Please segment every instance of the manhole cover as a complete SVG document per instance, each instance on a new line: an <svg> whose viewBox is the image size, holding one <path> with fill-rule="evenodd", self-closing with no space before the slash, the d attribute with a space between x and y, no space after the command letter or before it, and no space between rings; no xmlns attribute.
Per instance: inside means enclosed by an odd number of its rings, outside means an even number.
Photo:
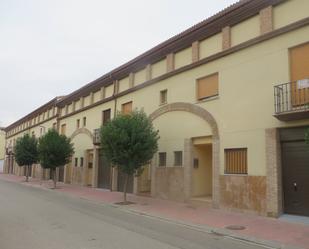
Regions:
<svg viewBox="0 0 309 249"><path fill-rule="evenodd" d="M231 230L243 230L247 228L245 226L237 225L228 225L230 226L226 226L225 228Z"/></svg>

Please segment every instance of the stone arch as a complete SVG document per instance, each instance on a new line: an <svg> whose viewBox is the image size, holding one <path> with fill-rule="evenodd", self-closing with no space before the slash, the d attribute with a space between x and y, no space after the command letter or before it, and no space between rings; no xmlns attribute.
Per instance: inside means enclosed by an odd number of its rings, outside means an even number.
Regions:
<svg viewBox="0 0 309 249"><path fill-rule="evenodd" d="M205 109L199 106L190 103L182 102L178 102L165 105L156 110L149 116L152 121L164 114L169 112L176 111L183 111L191 113L203 119L211 127L212 133L212 144L213 150L212 154L213 160L213 207L219 207L219 203L220 185L219 181L220 169L220 149L219 132L217 123L215 119L212 114ZM191 198L191 190L192 170L191 172L192 167L187 167L187 172L185 172L185 180L189 181L188 185L189 185L187 190L186 199ZM192 150L192 140L185 142L186 146L190 146L189 150ZM189 157L189 166L191 166L192 157Z"/></svg>
<svg viewBox="0 0 309 249"><path fill-rule="evenodd" d="M82 134L86 134L92 141L93 139L93 135L90 130L86 129L88 128L82 127L84 128L80 128L74 131L72 135L71 134L70 139L73 140L77 135Z"/></svg>

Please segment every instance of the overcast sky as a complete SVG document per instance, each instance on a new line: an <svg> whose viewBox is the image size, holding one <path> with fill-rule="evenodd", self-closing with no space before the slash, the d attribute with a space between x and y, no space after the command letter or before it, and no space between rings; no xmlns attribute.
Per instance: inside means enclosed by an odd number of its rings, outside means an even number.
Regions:
<svg viewBox="0 0 309 249"><path fill-rule="evenodd" d="M99 77L174 35L203 20L235 2L236 0L164 0L149 1L141 0L47 0L0 0L0 122L0 126L6 126L27 114L56 96L68 94L73 91Z"/></svg>

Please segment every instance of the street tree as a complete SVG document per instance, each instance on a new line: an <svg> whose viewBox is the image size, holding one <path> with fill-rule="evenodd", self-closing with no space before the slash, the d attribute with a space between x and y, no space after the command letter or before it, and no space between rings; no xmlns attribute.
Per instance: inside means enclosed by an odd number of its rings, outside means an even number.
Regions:
<svg viewBox="0 0 309 249"><path fill-rule="evenodd" d="M21 166L25 166L26 172L26 182L28 182L30 170L31 170L31 165L36 163L39 161L38 160L37 139L35 137L31 137L29 134L25 134L24 136L19 138L16 140L16 144L14 149L15 159L18 165Z"/></svg>
<svg viewBox="0 0 309 249"><path fill-rule="evenodd" d="M51 173L53 176L54 188L56 188L56 184L57 180L56 171L57 167L62 167L70 162L72 156L74 152L74 148L71 140L64 135L60 135L56 130L51 129L39 139L38 149L39 155L39 159L42 167L46 169L50 169Z"/></svg>
<svg viewBox="0 0 309 249"><path fill-rule="evenodd" d="M123 204L127 204L127 199L126 197L128 180L129 176L142 174L143 166L149 163L153 156L157 151L158 146L157 142L159 138L158 132L154 128L151 121L143 111L138 111L136 110L129 114L119 113L113 120L102 126L100 134L101 138L101 144L104 154L109 162L114 166L116 166L125 175L123 196L124 200Z"/></svg>

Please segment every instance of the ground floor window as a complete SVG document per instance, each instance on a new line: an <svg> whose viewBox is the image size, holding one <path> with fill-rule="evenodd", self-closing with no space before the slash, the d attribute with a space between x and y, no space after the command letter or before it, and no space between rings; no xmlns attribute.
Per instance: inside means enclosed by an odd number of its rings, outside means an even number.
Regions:
<svg viewBox="0 0 309 249"><path fill-rule="evenodd" d="M247 156L247 148L234 148L232 149L225 149L225 174L247 174L248 169Z"/></svg>

